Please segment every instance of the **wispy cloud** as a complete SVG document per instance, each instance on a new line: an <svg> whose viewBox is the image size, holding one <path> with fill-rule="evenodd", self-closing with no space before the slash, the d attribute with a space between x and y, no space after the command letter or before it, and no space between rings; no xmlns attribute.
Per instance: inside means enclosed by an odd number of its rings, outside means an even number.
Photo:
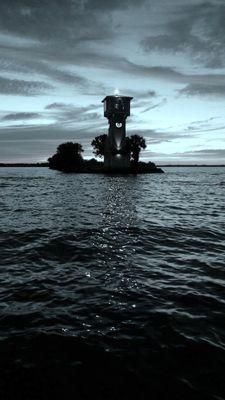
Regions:
<svg viewBox="0 0 225 400"><path fill-rule="evenodd" d="M23 120L27 120L41 117L39 113L25 112L20 112L18 113L12 113L5 115L2 119L2 121L12 121Z"/></svg>
<svg viewBox="0 0 225 400"><path fill-rule="evenodd" d="M225 95L225 81L221 84L216 84L210 83L210 81L203 83L195 83L189 84L183 88L178 91L182 95L191 96L195 96L220 97L224 97Z"/></svg>
<svg viewBox="0 0 225 400"><path fill-rule="evenodd" d="M52 88L52 86L51 85L44 82L38 81L25 80L13 79L9 79L2 77L0 77L0 94L10 95L9 94L24 96L34 96L46 93L46 92Z"/></svg>
<svg viewBox="0 0 225 400"><path fill-rule="evenodd" d="M154 109L157 108L161 107L167 103L167 101L168 100L164 99L163 100L156 104L153 104L146 108L142 111L141 112L141 113L145 113Z"/></svg>
<svg viewBox="0 0 225 400"><path fill-rule="evenodd" d="M142 41L142 45L146 51L160 51L190 55L198 62L202 63L211 67L218 67L224 65L225 55L224 45L225 27L224 23L225 5L223 1L212 0L214 1L209 1L192 2L184 4L184 2L176 1L171 5L170 10L174 13L174 17L169 19L164 28L164 33L146 36Z"/></svg>

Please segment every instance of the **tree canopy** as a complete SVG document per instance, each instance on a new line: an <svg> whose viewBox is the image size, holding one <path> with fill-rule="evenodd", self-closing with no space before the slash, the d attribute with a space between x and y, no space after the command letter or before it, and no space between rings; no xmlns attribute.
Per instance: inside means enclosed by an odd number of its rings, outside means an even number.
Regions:
<svg viewBox="0 0 225 400"><path fill-rule="evenodd" d="M82 164L83 160L82 155L83 149L81 144L77 143L70 142L66 142L59 145L55 154L51 157L48 160L50 168L55 169L64 170L72 168L78 167Z"/></svg>
<svg viewBox="0 0 225 400"><path fill-rule="evenodd" d="M146 143L145 139L142 136L138 135L133 135L129 137L127 137L127 146L129 150L131 155L131 159L136 167L138 164L140 154L141 150L146 148Z"/></svg>
<svg viewBox="0 0 225 400"><path fill-rule="evenodd" d="M83 149L80 143L67 142L59 145L54 155L48 159L49 168L67 172L100 172L104 170L104 164L96 160L84 160L82 156ZM140 171L147 172L153 169L153 167L144 163L139 163L139 157L141 150L146 148L146 143L144 137L137 135L133 135L126 138L121 150L112 150L112 154L130 155L131 161L131 166L130 164L131 171L139 172ZM107 137L105 133L94 138L91 143L95 156L100 157L104 156Z"/></svg>
<svg viewBox="0 0 225 400"><path fill-rule="evenodd" d="M92 140L91 144L93 148L93 152L96 156L101 158L102 157L104 156L105 146L106 141L107 137L107 135L105 134L103 134L96 137Z"/></svg>

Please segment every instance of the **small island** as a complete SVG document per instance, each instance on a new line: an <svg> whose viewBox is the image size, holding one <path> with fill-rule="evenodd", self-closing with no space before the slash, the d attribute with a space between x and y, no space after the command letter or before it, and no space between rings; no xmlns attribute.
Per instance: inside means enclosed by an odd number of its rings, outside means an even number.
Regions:
<svg viewBox="0 0 225 400"><path fill-rule="evenodd" d="M108 120L109 125L108 134L100 135L94 138L91 144L93 148L94 155L100 158L104 158L104 161L98 161L95 159L85 160L82 156L83 149L80 143L67 142L59 145L55 154L48 159L49 168L69 173L106 173L111 174L115 173L130 174L163 173L163 169L156 167L155 163L149 162L147 163L138 161L141 150L146 148L146 143L144 138L138 135L133 135L126 138L126 119L130 114L130 103L132 97L117 95L112 96L106 96L102 101L104 104L104 115Z"/></svg>

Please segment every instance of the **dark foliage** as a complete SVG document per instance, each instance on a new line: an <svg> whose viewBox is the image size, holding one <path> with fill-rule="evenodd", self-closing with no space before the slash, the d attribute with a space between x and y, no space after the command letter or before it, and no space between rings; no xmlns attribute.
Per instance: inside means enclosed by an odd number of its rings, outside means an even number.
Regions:
<svg viewBox="0 0 225 400"><path fill-rule="evenodd" d="M104 156L105 146L106 141L107 137L107 135L105 134L101 135L98 136L94 138L91 144L93 148L93 152L96 156L100 157L100 158Z"/></svg>
<svg viewBox="0 0 225 400"><path fill-rule="evenodd" d="M131 136L126 138L126 144L122 151L118 152L121 154L126 154L130 153L131 154L131 158L134 164L134 165L138 165L139 157L141 150L146 148L146 144L145 139L141 136L137 135L133 135ZM91 144L93 148L93 152L96 156L100 157L104 157L106 138L107 140L107 136L108 135L104 134L98 136L93 140ZM118 151L116 151L117 155Z"/></svg>
<svg viewBox="0 0 225 400"><path fill-rule="evenodd" d="M134 165L136 166L138 165L139 157L141 150L146 148L146 143L145 139L141 136L137 135L133 135L127 138L127 148L131 155L131 160L132 160Z"/></svg>
<svg viewBox="0 0 225 400"><path fill-rule="evenodd" d="M78 143L69 142L63 143L58 146L57 151L53 156L48 159L50 169L62 170L75 169L79 169L81 166L83 162L82 154L83 150L82 145Z"/></svg>
<svg viewBox="0 0 225 400"><path fill-rule="evenodd" d="M135 173L158 173L163 172L161 169L156 167L154 163L148 163L138 162L140 151L146 147L145 140L140 136L135 135L126 138L126 146L121 152L121 154L126 154L130 153L132 158L130 167L126 169L116 170L108 169L104 167L104 163L100 162L93 158L89 160L84 160L81 153L83 152L82 146L78 143L69 142L59 145L55 154L48 159L49 164L49 168L58 170L63 172L86 173L119 173L124 174ZM93 145L95 155L100 156L104 156L105 141L108 135L99 135L92 142L92 147Z"/></svg>

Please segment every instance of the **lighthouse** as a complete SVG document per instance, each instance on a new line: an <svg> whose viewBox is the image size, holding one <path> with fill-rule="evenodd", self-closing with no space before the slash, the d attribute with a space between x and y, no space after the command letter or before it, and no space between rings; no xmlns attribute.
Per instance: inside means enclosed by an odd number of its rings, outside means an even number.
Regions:
<svg viewBox="0 0 225 400"><path fill-rule="evenodd" d="M117 170L124 170L130 167L130 155L126 148L126 119L130 114L130 104L132 97L117 95L113 96L106 96L102 101L104 105L104 115L108 120L109 124L108 133L107 139L105 144L104 159L104 166L108 169Z"/></svg>

